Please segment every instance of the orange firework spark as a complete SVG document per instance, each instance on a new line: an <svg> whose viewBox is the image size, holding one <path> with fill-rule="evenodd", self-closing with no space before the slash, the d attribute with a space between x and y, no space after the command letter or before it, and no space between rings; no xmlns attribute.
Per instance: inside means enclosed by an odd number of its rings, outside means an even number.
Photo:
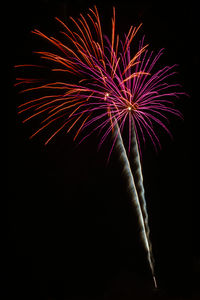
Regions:
<svg viewBox="0 0 200 300"><path fill-rule="evenodd" d="M115 8L113 8L111 43L109 50L109 39L103 37L98 10L95 5L94 9L89 9L90 13L87 14L87 19L81 14L77 21L74 18L70 17L76 28L72 31L61 19L55 18L62 26L65 30L60 33L69 40L67 44L51 36L48 36L36 29L31 32L46 40L55 47L55 52L41 51L34 52L43 60L50 61L53 66L50 70L57 73L59 79L59 73L62 72L72 74L79 78L79 84L72 84L61 81L57 81L44 83L44 79L18 77L16 86L20 85L29 86L21 90L21 93L28 92L37 92L37 90L44 92L44 96L30 100L19 106L19 113L21 114L25 112L31 114L22 121L25 122L35 117L43 116L41 123L41 127L34 133L30 136L32 137L59 119L63 120L62 125L47 139L46 144L59 132L67 125L69 125L68 133L79 121L80 125L75 134L75 140L83 128L87 120L93 117L94 113L91 109L98 104L100 109L106 109L112 128L113 122L110 110L110 105L105 106L101 102L102 98L107 101L108 97L105 95L110 95L114 89L117 96L122 102L126 103L130 95L130 91L126 82L137 76L149 73L140 71L130 74L127 78L127 73L134 65L139 64L138 58L145 50L148 45L144 46L128 63L122 62L122 58L119 54L119 35L116 35L115 22ZM124 43L121 44L124 59L134 37L141 25L138 28L131 26ZM46 68L42 65L27 64L25 65L16 65L17 68L28 67L37 67ZM105 48L110 54L110 60L105 53ZM55 94L48 95L49 90ZM71 47L67 45L71 43ZM106 116L103 113L102 117Z"/></svg>
<svg viewBox="0 0 200 300"><path fill-rule="evenodd" d="M31 32L49 42L54 48L54 52L44 51L34 52L47 64L42 65L34 64L16 65L15 68L35 68L44 72L49 71L48 75L56 74L56 81L52 78L49 80L41 78L18 77L15 86L24 86L20 93L41 94L27 101L19 106L19 114L25 114L24 123L36 117L41 117L40 127L32 134L31 138L53 124L57 126L53 133L48 138L45 144L49 143L59 132L67 127L67 133L75 129L74 141L78 136L91 125L93 129L83 135L82 141L96 130L105 131L101 136L100 147L111 132L113 134L114 140L110 150L109 157L115 145L119 152L127 178L128 185L132 193L132 201L136 209L141 230L141 236L146 249L155 287L157 287L154 270L152 250L149 235L148 217L144 195L143 180L139 154L140 146L139 132L145 142L145 131L155 146L161 144L154 130L153 123L159 124L167 133L171 134L165 123L168 119L165 114L172 114L182 118L181 112L173 108L173 99L184 93L177 92L173 90L179 84L168 84L165 80L174 74L173 66L166 66L153 73L153 68L162 54L163 48L155 55L147 50L148 45L144 45L144 38L140 41L137 53L132 58L130 48L133 40L141 26L135 27L131 26L123 41L116 32L116 21L115 8L113 8L111 39L103 35L98 11L95 5L84 18L83 14L76 20L70 16L74 29L70 29L64 22L57 18L56 19L63 28L60 32L66 43L54 37L47 35L36 29ZM135 173L138 173L138 178L134 178L123 142L121 134L125 125L128 121L128 149L130 153L131 144L134 155ZM66 75L70 75L70 80Z"/></svg>

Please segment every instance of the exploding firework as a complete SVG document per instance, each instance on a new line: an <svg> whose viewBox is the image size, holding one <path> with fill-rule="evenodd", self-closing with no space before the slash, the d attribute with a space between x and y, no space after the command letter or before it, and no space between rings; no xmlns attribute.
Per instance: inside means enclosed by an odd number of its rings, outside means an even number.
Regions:
<svg viewBox="0 0 200 300"><path fill-rule="evenodd" d="M92 124L92 126L101 121L100 126L101 130L116 122L112 119L120 120L123 115L120 111L124 106L126 111L132 107L129 103L130 90L128 87L130 82L136 77L146 73L141 70L130 73L130 68L139 63L138 58L148 45L142 47L136 55L130 60L130 45L139 28L131 27L124 43L119 40L119 35L115 36L115 12L112 22L112 38L111 43L106 36L103 38L100 21L97 9L94 10L90 9L91 13L88 16L88 21L81 15L77 22L71 18L76 27L77 31L71 31L63 22L56 18L66 30L61 32L68 41L72 44L70 48L64 43L53 37L49 37L38 30L34 30L33 33L45 39L54 45L59 54L45 51L37 51L41 58L53 62L54 67L49 69L52 72L57 72L57 78L61 72L66 74L70 73L74 75L75 84L68 83L64 81L54 81L46 82L46 79L30 78L17 78L17 85L28 85L28 88L24 88L21 92L35 92L39 91L45 95L31 100L19 106L19 114L25 113L30 115L23 120L23 123L35 117L43 116L41 126L31 137L43 130L58 119L64 123L52 134L46 142L46 144L60 131L68 126L68 133L78 122L80 125L73 138L76 139L79 133ZM37 66L28 64L23 66L40 68L45 69L44 65ZM129 77L127 77L127 71L129 68ZM90 28L92 23L93 33ZM101 143L104 141L105 137L103 137ZM20 64L15 67L22 67ZM127 67L127 61L129 61L129 65ZM87 24L90 20L91 24Z"/></svg>
<svg viewBox="0 0 200 300"><path fill-rule="evenodd" d="M50 71L56 75L56 80L43 78L17 78L16 86L23 86L20 92L40 95L29 100L19 106L19 113L26 115L23 123L40 116L41 126L30 136L33 137L50 126L58 126L44 143L48 144L61 130L69 132L74 129L74 140L81 135L80 143L95 131L99 131L101 135L99 147L104 143L108 136L113 135L112 144L108 156L108 160L114 148L119 149L119 156L122 162L132 197L132 201L136 209L141 230L141 235L147 254L155 285L157 286L155 278L152 249L150 241L148 220L140 159L140 140L144 141L148 135L155 147L160 145L159 139L154 129L154 124L158 125L171 135L167 125L167 115L171 114L182 117L180 112L173 107L174 100L182 93L175 91L180 85L165 82L174 74L175 65L164 67L155 71L155 66L163 52L163 48L156 54L148 51L148 45L144 43L144 38L139 42L139 46L135 54L131 55L131 47L134 38L141 25L137 27L131 26L129 31L122 40L116 32L115 23L115 9L113 9L112 28L111 40L102 33L101 25L98 11L96 7L90 9L86 19L81 13L78 20L71 18L75 29L71 30L64 22L56 18L63 29L61 33L65 42L46 35L37 29L32 32L47 41L54 47L55 52L41 51L36 52L46 64L38 65L16 65L17 68L24 67ZM125 127L128 127L128 145L126 151L122 137ZM134 176L132 172L128 156L131 151L134 158L133 162ZM66 81L67 74L71 74L71 79ZM52 63L50 68L48 62Z"/></svg>

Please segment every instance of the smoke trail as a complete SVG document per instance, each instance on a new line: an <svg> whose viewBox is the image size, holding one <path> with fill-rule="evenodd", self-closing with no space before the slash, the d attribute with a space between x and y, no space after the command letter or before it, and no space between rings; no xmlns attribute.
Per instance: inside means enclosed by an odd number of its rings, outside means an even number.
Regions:
<svg viewBox="0 0 200 300"><path fill-rule="evenodd" d="M157 288L157 285L154 273L154 268L151 256L151 249L149 243L148 237L146 232L146 228L142 211L137 191L133 175L132 174L130 165L124 145L118 125L116 125L114 129L114 136L116 136L116 140L115 147L119 154L119 159L121 162L123 166L123 174L127 179L128 188L131 196L132 205L133 204L137 214L140 227L141 231L141 237L147 252L147 256L148 260L151 270L155 287Z"/></svg>
<svg viewBox="0 0 200 300"><path fill-rule="evenodd" d="M131 147L133 159L130 160L132 167L132 172L134 176L136 188L140 204L144 220L145 228L149 245L152 263L154 264L153 252L152 251L152 246L150 238L150 230L148 222L148 216L145 197L145 192L143 182L143 177L141 163L139 149L135 130L133 120L131 123Z"/></svg>

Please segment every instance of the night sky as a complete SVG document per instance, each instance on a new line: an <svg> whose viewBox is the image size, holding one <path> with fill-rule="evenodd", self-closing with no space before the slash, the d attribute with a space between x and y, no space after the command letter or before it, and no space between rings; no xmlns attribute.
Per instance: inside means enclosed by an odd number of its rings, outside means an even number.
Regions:
<svg viewBox="0 0 200 300"><path fill-rule="evenodd" d="M39 0L8 4L5 10L7 17L4 30L8 33L6 38L8 71L6 102L8 108L7 121L4 125L7 129L7 161L6 192L2 194L7 203L5 227L8 233L5 245L5 269L4 276L7 281L7 299L87 300L164 299L200 299L200 266L199 227L198 214L197 196L194 186L199 182L193 178L194 169L192 165L197 165L197 158L194 162L193 141L194 135L192 108L199 102L198 87L195 83L199 67L199 56L195 41L198 36L198 21L195 17L194 10L198 9L192 1L174 2L160 1L160 5L150 1L117 1ZM48 146L44 146L45 133L31 140L28 138L34 130L32 123L22 124L22 119L17 114L17 107L24 99L13 86L17 75L13 65L31 62L33 52L41 43L30 32L34 27L50 35L60 30L54 18L56 16L65 21L71 16L76 17L81 13L86 13L95 3L98 7L104 32L109 35L111 26L112 6L116 7L117 31L121 33L128 31L131 25L143 24L138 37L145 36L152 50L166 49L165 54L161 60L161 64L178 64L177 80L191 97L183 97L177 102L177 106L184 115L184 122L171 117L169 127L173 134L173 140L162 131L159 134L163 150L156 153L149 141L144 145L142 158L144 181L156 272L159 287L159 291L154 291L150 270L139 234L138 222L126 190L126 183L121 174L121 169L117 154L113 153L109 164L106 163L110 141L107 141L101 150L97 152L99 136L94 134L77 148L72 135L60 134Z"/></svg>

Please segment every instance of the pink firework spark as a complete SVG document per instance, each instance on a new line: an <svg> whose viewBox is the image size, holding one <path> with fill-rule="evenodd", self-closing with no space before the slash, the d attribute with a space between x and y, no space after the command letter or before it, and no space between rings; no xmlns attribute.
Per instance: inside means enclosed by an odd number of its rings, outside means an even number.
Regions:
<svg viewBox="0 0 200 300"><path fill-rule="evenodd" d="M145 142L145 130L152 141L154 145L159 144L159 139L154 130L153 123L157 123L170 134L169 130L165 124L167 112L181 117L180 112L173 108L173 99L182 93L171 91L179 85L175 84L167 84L166 80L175 73L173 70L175 66L165 67L153 73L153 68L164 50L159 51L157 55L153 56L153 52L149 53L143 39L140 43L138 52L131 58L131 45L134 37L141 25L137 28L131 27L123 42L115 32L115 8L113 11L111 42L108 37L102 35L101 25L98 12L96 8L88 13L88 20L81 14L78 21L71 18L76 27L76 31L71 31L62 21L58 20L66 30L61 32L72 44L72 48L53 37L49 37L38 30L32 32L49 41L61 53L42 51L37 52L43 60L50 60L53 64L51 71L59 73L71 73L79 78L79 83L73 84L61 81L42 83L40 79L34 78L17 78L17 85L29 85L29 87L22 90L22 92L32 92L40 90L44 96L30 100L21 105L19 113L24 113L28 114L23 123L35 117L43 116L40 127L31 137L35 135L53 123L62 120L61 126L47 139L46 144L59 132L68 126L67 132L79 124L74 139L89 126L93 126L92 130L84 136L82 141L96 129L105 130L101 138L100 147L117 122L122 133L126 119L129 125L129 151L131 143L131 122L133 122L137 137L141 134ZM27 67L40 67L33 65L23 65ZM114 147L113 143L110 153ZM19 65L15 67L23 67Z"/></svg>
<svg viewBox="0 0 200 300"><path fill-rule="evenodd" d="M99 131L101 135L99 148L111 133L113 140L109 154L109 159L115 144L120 151L120 156L126 170L127 179L132 192L132 201L136 209L141 230L141 235L147 252L155 287L157 286L154 270L152 250L149 235L148 218L144 193L142 174L138 149L140 145L140 135L145 143L147 135L155 147L160 146L160 141L155 129L155 124L159 126L171 135L167 125L169 114L182 118L182 114L174 107L174 100L184 93L178 91L180 84L169 83L169 79L175 74L175 65L157 68L157 63L163 52L163 48L156 54L148 51L148 45L144 43L144 37L139 43L138 51L132 56L131 47L134 38L141 25L137 27L131 26L127 35L122 39L116 34L115 25L115 8L113 11L111 39L103 35L97 7L90 9L86 19L81 13L78 20L71 18L75 27L73 31L63 22L57 18L63 29L62 34L67 43L46 35L37 29L32 32L41 37L54 46L55 52L43 51L36 52L40 57L42 61L50 62L52 67L49 67L49 63L41 65L30 64L24 65L17 65L16 67L36 68L38 70L47 70L56 74L56 80L43 78L17 78L16 86L24 86L20 93L40 94L19 105L19 113L26 115L23 123L37 117L41 119L40 127L33 133L31 138L52 125L58 126L48 138L45 144L49 143L60 131L70 131L75 128L74 141L82 133L82 137L79 142L84 140L95 131ZM124 146L122 136L125 127L128 127L128 152L130 152L132 142L134 142L135 165L139 175L137 181L133 176ZM67 74L71 76L70 83L67 79Z"/></svg>
<svg viewBox="0 0 200 300"><path fill-rule="evenodd" d="M111 98L107 96L112 92L112 99L116 98L123 103L128 101L127 96L130 92L128 89L125 65L118 53L120 46L123 54L123 59L128 59L130 45L139 28L131 27L123 45L119 43L119 35L115 36L115 8L112 23L112 38L110 43L108 38L103 38L100 21L97 9L94 10L90 9L90 13L87 20L81 15L77 22L71 18L76 27L76 31L71 31L63 22L57 19L61 23L65 30L61 32L69 41L72 45L70 47L54 37L49 37L38 30L34 30L33 33L45 39L55 46L55 52L40 51L36 52L43 60L47 60L53 63L50 71L57 72L57 78L62 74L72 73L75 83L73 84L59 80L48 82L44 79L32 78L17 78L16 85L28 85L28 87L21 90L21 92L31 93L40 91L43 96L29 100L19 106L19 114L26 113L26 117L23 122L42 116L41 127L30 137L34 136L50 125L62 120L62 125L47 139L46 144L61 130L68 126L67 132L79 124L74 140L82 130L92 123L98 120L103 120L104 117L109 116L109 120L108 125L112 123L112 116L109 108ZM131 74L128 83L135 77L145 73L141 70ZM135 64L134 62L147 46L144 46L132 59L130 63ZM35 67L44 69L45 65L28 65L18 65L15 67ZM102 112L98 117L94 117L94 114ZM105 122L102 124L104 128Z"/></svg>

